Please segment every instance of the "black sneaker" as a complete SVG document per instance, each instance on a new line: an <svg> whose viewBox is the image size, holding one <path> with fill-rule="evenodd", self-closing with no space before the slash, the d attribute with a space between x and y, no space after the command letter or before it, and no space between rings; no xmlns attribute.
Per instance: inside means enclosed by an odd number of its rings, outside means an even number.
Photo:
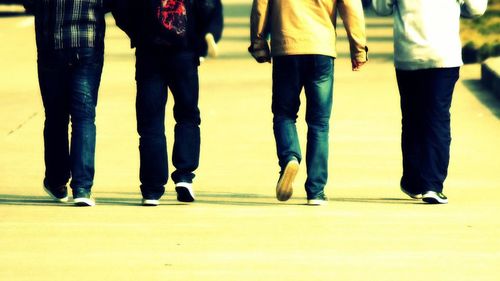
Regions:
<svg viewBox="0 0 500 281"><path fill-rule="evenodd" d="M68 200L67 189L66 185L62 185L58 187L54 188L49 187L48 185L44 184L44 186L43 186L45 191L54 201L61 202L67 202Z"/></svg>
<svg viewBox="0 0 500 281"><path fill-rule="evenodd" d="M279 201L286 201L292 196L293 192L293 182L298 172L299 168L299 163L297 159L294 158L288 162L284 169L281 173L279 180L276 187L276 196Z"/></svg>
<svg viewBox="0 0 500 281"><path fill-rule="evenodd" d="M73 194L74 204L77 206L95 206L95 201L91 195L91 191L84 188L77 188L73 189Z"/></svg>
<svg viewBox="0 0 500 281"><path fill-rule="evenodd" d="M446 204L448 203L448 199L447 198L443 193L439 192L431 191L427 191L427 192L423 194L423 196L422 200L427 203L432 204Z"/></svg>
<svg viewBox="0 0 500 281"><path fill-rule="evenodd" d="M320 195L310 198L308 198L307 203L307 205L314 206L323 206L328 204L328 200L326 196L324 194L320 194Z"/></svg>
<svg viewBox="0 0 500 281"><path fill-rule="evenodd" d="M413 199L422 199L422 194L414 193L411 192L403 188L405 187L401 186L401 191Z"/></svg>
<svg viewBox="0 0 500 281"><path fill-rule="evenodd" d="M191 202L195 201L195 197L193 188L192 187L192 183L184 182L179 182L177 183L176 184L175 189L177 193L177 200L181 202Z"/></svg>

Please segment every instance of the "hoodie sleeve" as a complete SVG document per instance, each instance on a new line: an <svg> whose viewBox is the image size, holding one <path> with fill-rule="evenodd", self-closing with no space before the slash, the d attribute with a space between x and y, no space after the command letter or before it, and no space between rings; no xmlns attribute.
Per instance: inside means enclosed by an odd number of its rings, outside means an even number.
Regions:
<svg viewBox="0 0 500 281"><path fill-rule="evenodd" d="M372 6L374 10L378 15L383 16L388 16L392 14L393 12L393 6L395 5L395 1L397 0L372 0Z"/></svg>
<svg viewBox="0 0 500 281"><path fill-rule="evenodd" d="M365 26L364 13L361 1L353 0L338 0L338 10L344 24L347 34L349 41L350 46L351 58L357 61L362 62L367 61L367 56L366 37Z"/></svg>
<svg viewBox="0 0 500 281"><path fill-rule="evenodd" d="M132 43L135 39L136 31L136 24L134 14L139 9L135 6L136 0L114 0L110 2L109 8L115 20L117 26L127 34L132 40Z"/></svg>
<svg viewBox="0 0 500 281"><path fill-rule="evenodd" d="M266 40L268 36L269 32L269 20L270 13L268 4L269 0L254 0L253 2L250 19L250 38L252 43L255 43L259 41Z"/></svg>
<svg viewBox="0 0 500 281"><path fill-rule="evenodd" d="M24 8L28 11L34 11L35 5L35 0L23 0L22 2L24 6Z"/></svg>

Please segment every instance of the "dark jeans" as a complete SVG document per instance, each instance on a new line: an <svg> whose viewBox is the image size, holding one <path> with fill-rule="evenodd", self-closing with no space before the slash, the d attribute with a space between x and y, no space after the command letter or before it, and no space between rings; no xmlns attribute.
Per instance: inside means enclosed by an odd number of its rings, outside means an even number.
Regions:
<svg viewBox="0 0 500 281"><path fill-rule="evenodd" d="M173 112L176 123L174 130L174 141L172 157L172 163L176 169L172 174L173 182L191 182L194 177L194 172L199 165L200 145L200 112L198 106L199 83L198 78L198 69L199 61L198 56L191 52L179 53L171 53L155 49L144 49L138 48L136 54L136 70L137 92L136 102L137 128L140 138L140 171L141 191L144 198L160 198L165 191L164 187L168 179L168 166L165 131L165 108L167 100L167 88L171 91L175 102Z"/></svg>
<svg viewBox="0 0 500 281"><path fill-rule="evenodd" d="M295 124L300 104L300 95L302 88L304 88L307 101L306 110L306 121L308 126L306 159L307 175L305 186L308 198L313 198L322 194L328 178L329 124L333 99L333 68L334 62L332 57L317 55L291 55L287 56L277 56L273 58L273 86L272 109L274 115L273 126L280 166L282 170L292 158L302 159L299 141Z"/></svg>
<svg viewBox="0 0 500 281"><path fill-rule="evenodd" d="M72 49L49 51L38 51L38 70L39 82L45 113L44 139L45 153L45 185L55 187L67 184L68 180L72 178L70 186L74 188L85 188L90 190L93 184L94 172L94 162L96 138L95 118L98 92L103 64L103 48L76 48ZM68 125L71 117L71 146L68 140Z"/></svg>
<svg viewBox="0 0 500 281"><path fill-rule="evenodd" d="M402 122L403 175L400 184L407 190L416 194L428 191L442 192L449 162L451 137L450 128L450 109L454 87L459 77L459 67L453 68L439 68L410 71L396 70L398 85L401 98Z"/></svg>

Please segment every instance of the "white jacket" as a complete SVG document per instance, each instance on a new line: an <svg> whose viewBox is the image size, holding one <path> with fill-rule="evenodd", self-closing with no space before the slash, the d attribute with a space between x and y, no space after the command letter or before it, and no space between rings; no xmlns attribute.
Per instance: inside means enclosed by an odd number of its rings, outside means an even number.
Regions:
<svg viewBox="0 0 500 281"><path fill-rule="evenodd" d="M378 15L389 15L394 14L394 54L395 68L403 70L413 70L431 68L457 67L463 65L461 54L461 42L459 34L460 16L471 17L480 16L485 12L488 0L372 0L373 8Z"/></svg>

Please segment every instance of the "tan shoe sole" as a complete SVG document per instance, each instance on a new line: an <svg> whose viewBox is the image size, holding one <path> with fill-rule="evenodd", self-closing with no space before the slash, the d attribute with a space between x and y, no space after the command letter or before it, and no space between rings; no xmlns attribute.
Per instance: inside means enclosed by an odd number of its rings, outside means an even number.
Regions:
<svg viewBox="0 0 500 281"><path fill-rule="evenodd" d="M209 57L216 57L218 54L218 48L214 38L212 34L210 33L209 33L205 35L205 40L207 44L207 53Z"/></svg>
<svg viewBox="0 0 500 281"><path fill-rule="evenodd" d="M299 162L296 160L290 160L287 164L277 184L276 191L276 196L279 201L286 201L292 196L293 192L293 182L298 172L299 168Z"/></svg>

